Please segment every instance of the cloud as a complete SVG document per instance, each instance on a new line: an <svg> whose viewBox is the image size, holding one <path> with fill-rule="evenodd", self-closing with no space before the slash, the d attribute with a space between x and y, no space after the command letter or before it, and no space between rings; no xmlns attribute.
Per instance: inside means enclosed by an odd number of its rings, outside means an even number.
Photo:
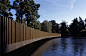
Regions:
<svg viewBox="0 0 86 56"><path fill-rule="evenodd" d="M54 6L58 5L58 3L59 5L58 0L43 0L46 2L50 3Z"/></svg>
<svg viewBox="0 0 86 56"><path fill-rule="evenodd" d="M71 3L71 11L74 7L74 4L76 1L77 0L73 0Z"/></svg>
<svg viewBox="0 0 86 56"><path fill-rule="evenodd" d="M69 0L66 1L68 2L66 2L63 0L42 0L52 5L52 7L55 7L51 9L55 9L53 10L57 9L56 10L60 8L58 7L63 8L68 8L68 4Z"/></svg>
<svg viewBox="0 0 86 56"><path fill-rule="evenodd" d="M55 1L49 0L44 0L44 1L52 3L55 3L59 0L53 0Z"/></svg>

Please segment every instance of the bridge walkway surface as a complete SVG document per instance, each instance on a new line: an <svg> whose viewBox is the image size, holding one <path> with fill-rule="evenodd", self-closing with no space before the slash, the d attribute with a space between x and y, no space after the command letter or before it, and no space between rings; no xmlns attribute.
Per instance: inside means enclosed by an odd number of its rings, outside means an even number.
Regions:
<svg viewBox="0 0 86 56"><path fill-rule="evenodd" d="M3 56L31 56L32 53L35 52L43 43L47 42L48 40L54 39L54 38L60 38L61 36L51 36L51 37L36 38L36 39L31 39L31 40L23 41L18 43L12 44L10 46L20 45L21 47L19 47L13 50L10 51ZM21 46L22 42L24 45ZM26 44L25 44L26 43Z"/></svg>

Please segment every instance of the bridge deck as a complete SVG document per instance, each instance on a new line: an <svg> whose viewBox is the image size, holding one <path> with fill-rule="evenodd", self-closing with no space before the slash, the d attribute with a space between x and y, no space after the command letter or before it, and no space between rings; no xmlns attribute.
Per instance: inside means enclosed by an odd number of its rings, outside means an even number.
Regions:
<svg viewBox="0 0 86 56"><path fill-rule="evenodd" d="M50 37L45 37L33 39L24 41L19 42L12 44L10 44L6 46L2 47L5 53L8 53L19 48L32 43L37 41L49 38L57 38L61 36L48 36Z"/></svg>

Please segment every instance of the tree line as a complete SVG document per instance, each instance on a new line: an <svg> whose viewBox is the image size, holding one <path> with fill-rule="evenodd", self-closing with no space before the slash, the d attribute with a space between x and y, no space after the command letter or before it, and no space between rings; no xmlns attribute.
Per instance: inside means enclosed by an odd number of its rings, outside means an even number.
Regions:
<svg viewBox="0 0 86 56"><path fill-rule="evenodd" d="M43 23L42 21L41 26L43 27L41 27L43 31L45 31L55 33L61 33L62 36L86 36L86 18L85 20L81 20L83 19L79 16L79 18L77 18L77 17L72 20L72 24L71 22L70 25L67 25L68 22L64 21L63 21L59 24L54 21L56 20L52 20L48 22L46 19ZM50 25L51 25L51 26L50 27Z"/></svg>
<svg viewBox="0 0 86 56"><path fill-rule="evenodd" d="M75 19L71 21L73 22L69 25L65 24L68 22L64 21L63 21L59 24L54 21L56 20L52 20L50 21L44 20L41 24L40 21L36 20L41 16L38 14L38 12L40 5L41 4L37 4L32 0L17 0L13 1L12 5L11 5L9 0L0 0L0 15L2 15L9 18L13 20L12 16L13 16L12 12L10 12L12 8L13 9L16 11L16 15L15 13L16 17L16 20L15 21L28 26L39 30L51 33L61 33L62 36L72 36L85 35L85 30L86 24L85 25L84 22L80 16L78 21L78 18L73 18ZM86 23L86 19L85 18L85 23ZM25 19L24 17L25 15Z"/></svg>
<svg viewBox="0 0 86 56"><path fill-rule="evenodd" d="M75 17L77 18L73 18L75 19L71 21L73 22L69 25L66 24L66 22L62 22L61 25L60 29L62 36L86 36L86 18L85 20L81 20L83 19L79 16L79 18ZM85 23L84 24L84 22L85 22Z"/></svg>
<svg viewBox="0 0 86 56"><path fill-rule="evenodd" d="M53 33L61 33L62 36L86 36L86 18L85 20L81 20L83 19L79 16L79 18L75 17L77 18L73 18L75 19L71 21L73 22L69 24L71 25L67 25L68 22L64 21L63 21L59 24L54 21L56 20L52 20L50 21L44 20L41 24L41 30L46 32Z"/></svg>

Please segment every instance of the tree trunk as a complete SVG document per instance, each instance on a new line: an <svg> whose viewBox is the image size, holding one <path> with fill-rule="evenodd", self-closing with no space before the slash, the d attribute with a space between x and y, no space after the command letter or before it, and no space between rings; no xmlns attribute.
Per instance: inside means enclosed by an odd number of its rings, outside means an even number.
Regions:
<svg viewBox="0 0 86 56"><path fill-rule="evenodd" d="M31 21L27 19L27 26L29 26L30 22Z"/></svg>
<svg viewBox="0 0 86 56"><path fill-rule="evenodd" d="M21 17L21 25L22 23L22 15Z"/></svg>

